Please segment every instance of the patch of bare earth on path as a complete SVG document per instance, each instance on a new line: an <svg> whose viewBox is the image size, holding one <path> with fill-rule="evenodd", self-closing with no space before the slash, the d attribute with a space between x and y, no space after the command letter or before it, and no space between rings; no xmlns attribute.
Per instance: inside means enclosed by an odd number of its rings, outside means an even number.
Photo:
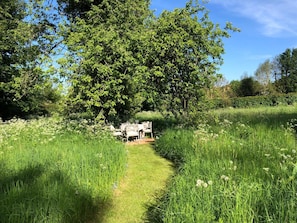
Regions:
<svg viewBox="0 0 297 223"><path fill-rule="evenodd" d="M138 139L133 141L126 142L127 145L133 145L146 144L155 142L155 139L153 138L146 138L142 139Z"/></svg>

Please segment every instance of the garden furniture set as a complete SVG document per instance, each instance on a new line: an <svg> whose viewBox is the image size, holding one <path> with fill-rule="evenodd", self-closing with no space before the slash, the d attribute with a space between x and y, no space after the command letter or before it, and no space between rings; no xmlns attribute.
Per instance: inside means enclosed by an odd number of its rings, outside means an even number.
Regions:
<svg viewBox="0 0 297 223"><path fill-rule="evenodd" d="M114 126L110 125L110 129L112 132L113 136L120 138L124 141L125 139L128 143L129 139L131 140L138 139L142 139L147 135L145 134L149 134L152 139L153 137L153 129L152 122L151 121L147 121L137 124L138 123L133 123L125 122L127 123L122 123L118 129L114 128Z"/></svg>

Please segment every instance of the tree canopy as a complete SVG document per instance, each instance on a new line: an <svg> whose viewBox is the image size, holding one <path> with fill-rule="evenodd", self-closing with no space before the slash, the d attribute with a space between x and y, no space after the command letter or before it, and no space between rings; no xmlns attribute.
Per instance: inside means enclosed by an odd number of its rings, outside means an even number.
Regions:
<svg viewBox="0 0 297 223"><path fill-rule="evenodd" d="M68 76L71 84L69 92L69 112L85 112L94 118L99 114L106 118L113 118L118 115L124 116L137 107L140 107L142 102L139 93L143 90L141 89L143 65L141 62L142 56L139 52L144 32L144 21L148 16L148 3L144 1L126 1L114 3L113 1L103 1L101 4L93 5L92 9L86 14L87 19L77 17L65 39L65 43L71 53L67 60L61 59L61 64L73 72Z"/></svg>
<svg viewBox="0 0 297 223"><path fill-rule="evenodd" d="M62 66L72 70L68 75L70 86L68 112L85 112L93 116L100 114L109 119L115 116L126 116L145 106L177 111L186 111L191 103L195 103L201 98L201 89L207 87L214 80L217 68L222 62L222 55L224 51L222 38L230 37L228 31L235 30L229 22L223 29L217 24L213 24L209 19L207 10L197 1L189 1L184 8L162 12L157 18L149 8L149 1L140 0L136 1L110 1L106 0L91 5L90 9L83 16L75 10L68 13L77 15L69 27L69 32L65 37L65 43L71 53L67 60L61 60Z"/></svg>
<svg viewBox="0 0 297 223"><path fill-rule="evenodd" d="M218 24L213 24L209 19L207 10L201 5L196 2L189 1L184 8L176 9L172 12L164 11L154 22L150 27L151 39L146 60L146 65L149 69L149 75L147 81L158 97L166 101L166 109L174 111L186 111L191 103L196 104L200 98L202 94L201 90L208 87L214 82L217 69L223 62L221 56L224 52L222 38L229 37L228 29L233 27L227 23L225 29L221 29Z"/></svg>
<svg viewBox="0 0 297 223"><path fill-rule="evenodd" d="M1 107L0 116L4 119L10 118L14 116L23 116L31 114L40 114L46 112L46 106L57 99L58 95L54 93L52 86L51 78L47 76L42 67L46 61L49 52L52 47L52 43L50 34L52 26L43 14L43 10L37 7L36 2L27 3L21 0L0 1L0 105Z"/></svg>
<svg viewBox="0 0 297 223"><path fill-rule="evenodd" d="M53 83L56 73L67 80L66 114L83 113L93 118L101 118L109 121L127 118L140 109L161 109L174 111L178 113L186 112L201 99L203 90L215 82L217 67L223 63L222 56L224 52L223 39L230 37L229 32L237 30L228 22L224 28L210 20L203 1L195 0L189 0L183 8L163 12L157 17L150 8L150 0L43 0L9 0L0 2L0 79L0 104L11 111L1 110L0 116L26 115L32 113L46 113L46 105L58 99L58 95ZM54 62L57 58L54 53L57 46L62 46L64 55L57 60L58 64Z"/></svg>
<svg viewBox="0 0 297 223"><path fill-rule="evenodd" d="M293 49L287 49L282 53L275 58L274 63L274 67L273 74L275 78L275 83L276 87L280 92L284 93L297 92L297 49L295 48Z"/></svg>
<svg viewBox="0 0 297 223"><path fill-rule="evenodd" d="M258 80L261 85L261 94L269 94L277 92L282 93L286 93L297 92L297 49L294 48L292 49L287 48L283 53L281 53L271 60L267 60L260 64L255 72L255 79Z"/></svg>

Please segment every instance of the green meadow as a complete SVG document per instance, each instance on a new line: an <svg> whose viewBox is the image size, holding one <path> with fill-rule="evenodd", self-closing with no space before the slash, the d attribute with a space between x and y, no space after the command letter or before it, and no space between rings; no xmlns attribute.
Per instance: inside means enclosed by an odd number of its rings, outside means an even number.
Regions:
<svg viewBox="0 0 297 223"><path fill-rule="evenodd" d="M173 119L164 119L161 114L149 113L138 114L137 119L153 119L158 138L153 146L157 154L171 161L175 169L173 176L162 191L140 204L131 200L129 184L122 186L119 182L138 182L137 168L141 168L141 176L148 176L151 181L160 177L160 173L154 175L151 167L142 168L148 162L143 162L136 157L144 157L142 145L133 148L133 153L127 151L127 147L124 143L113 138L102 126L83 120L79 122L62 120L57 118L44 118L28 121L14 119L0 124L0 163L1 167L0 178L0 222L10 223L21 222L102 222L109 216L115 216L121 222L128 222L129 214L116 215L116 210L140 210L147 209L146 216L134 217L147 222L164 222L168 223L193 222L297 222L297 148L296 144L297 110L296 105L247 109L225 109L211 111L203 115L204 119L190 127ZM115 198L115 191L125 191L122 197L124 202L113 203L122 198ZM132 175L127 159L136 160ZM144 184L145 190L151 189L151 185ZM125 176L130 169L129 179Z"/></svg>
<svg viewBox="0 0 297 223"><path fill-rule="evenodd" d="M174 162L177 170L176 174L171 182L165 195L160 199L159 204L151 208L149 215L152 222L239 222L297 222L297 154L296 149L297 109L295 105L290 107L275 107L251 109L228 109L212 111L207 115L208 119L191 130L186 130L182 128L168 129L156 143L156 149L158 153Z"/></svg>
<svg viewBox="0 0 297 223"><path fill-rule="evenodd" d="M0 178L0 223L37 222L100 222L100 218L97 213L111 198L113 189L118 183L126 168L126 152L123 144L117 141L95 125L89 125L86 120L79 123L64 122L60 120L42 118L42 119L29 121L17 120L1 123L0 136L0 163L1 167Z"/></svg>

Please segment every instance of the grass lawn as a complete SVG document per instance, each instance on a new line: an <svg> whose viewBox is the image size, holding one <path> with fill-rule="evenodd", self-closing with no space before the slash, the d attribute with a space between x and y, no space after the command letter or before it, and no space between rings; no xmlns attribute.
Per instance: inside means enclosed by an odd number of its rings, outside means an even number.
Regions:
<svg viewBox="0 0 297 223"><path fill-rule="evenodd" d="M108 213L105 213L102 218L101 216L102 222L109 223L119 222L123 223L128 222L130 223L135 222L144 222L146 217L146 213L148 206L152 204L165 187L168 180L173 174L173 168L170 162L156 154L151 144L137 144L135 145L127 145L126 148L128 152L128 166L126 175L114 191L113 201L108 205L110 205Z"/></svg>

